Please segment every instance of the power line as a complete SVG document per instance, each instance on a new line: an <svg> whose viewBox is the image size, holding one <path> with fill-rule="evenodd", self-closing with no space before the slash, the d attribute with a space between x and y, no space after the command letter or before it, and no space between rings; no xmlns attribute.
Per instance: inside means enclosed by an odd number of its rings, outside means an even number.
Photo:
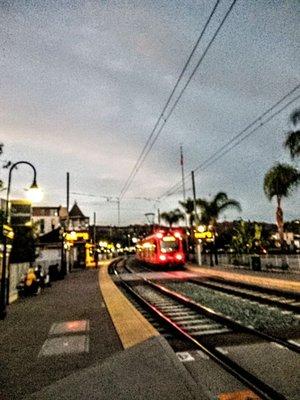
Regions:
<svg viewBox="0 0 300 400"><path fill-rule="evenodd" d="M261 123L249 133L243 137L243 135L252 127L281 103L285 100L292 94L300 88L300 84L295 87L278 101L265 111L245 128L240 132L234 136L209 157L194 169L195 172L199 170L199 169L203 170L205 169L224 155L247 138L257 130L268 122L281 112L300 97L298 96L291 100L284 106ZM175 193L180 189L182 185L182 181L179 181L159 197L161 199L169 196ZM236 141L239 137L242 137L238 142L232 146L228 149L226 149L229 145Z"/></svg>
<svg viewBox="0 0 300 400"><path fill-rule="evenodd" d="M124 197L123 196L129 187L130 183L134 173L144 154L144 153L154 134L156 129L161 121L163 117L163 115L167 108L186 70L195 52L212 17L215 12L220 0L217 0L213 9L210 15L193 48L177 80L175 85L172 90L164 107L160 114L160 115L153 128L135 164L120 193L120 197Z"/></svg>
<svg viewBox="0 0 300 400"><path fill-rule="evenodd" d="M233 0L232 4L226 13L201 57L184 86L181 90L175 102L171 108L167 116L164 118L164 113L169 105L175 91L176 90L189 63L212 17L215 12L220 0L218 0L215 5L200 35L175 85L162 112L159 117L137 161L126 182L121 191L120 195L121 199L125 194L131 184L146 158L149 153L152 149L167 121L169 119L177 105L183 94L190 82L200 65L219 32L226 20L237 0ZM162 120L162 124L155 136L147 151L146 149L152 138L158 126Z"/></svg>
<svg viewBox="0 0 300 400"><path fill-rule="evenodd" d="M218 154L217 158L212 159L207 163L198 166L196 170L194 171L201 169L202 171L208 168L211 164L215 162L225 155L227 153L237 146L246 139L271 120L294 102L300 98L300 94L294 98L294 99L290 100L287 104L274 113L263 122L262 122L256 127L244 136L242 137L235 143L229 148L225 150L219 155Z"/></svg>
<svg viewBox="0 0 300 400"><path fill-rule="evenodd" d="M293 99L284 106L279 110L266 119L264 122L262 122L256 127L235 143L230 147L226 149L218 155L216 154L213 155L206 160L195 169L195 171L204 171L210 166L216 162L230 151L233 149L250 136L267 123L285 109L295 101L300 98L300 95ZM178 183L178 187L171 191L166 195L163 197L167 197L178 192L179 192L181 183L179 181ZM191 188L191 187L186 190L190 192Z"/></svg>

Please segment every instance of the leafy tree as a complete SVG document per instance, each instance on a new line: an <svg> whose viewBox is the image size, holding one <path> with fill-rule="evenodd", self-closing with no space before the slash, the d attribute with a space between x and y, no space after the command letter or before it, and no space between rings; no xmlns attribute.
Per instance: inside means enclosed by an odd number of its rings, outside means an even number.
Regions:
<svg viewBox="0 0 300 400"><path fill-rule="evenodd" d="M232 245L236 253L239 254L244 252L249 253L253 246L255 238L255 236L253 224L250 223L242 220L239 223L234 229L234 233L232 239Z"/></svg>
<svg viewBox="0 0 300 400"><path fill-rule="evenodd" d="M300 109L296 109L291 115L290 118L291 121L294 129L286 133L286 139L284 143L284 147L288 149L290 153L292 160L300 156L300 132L299 128L300 118Z"/></svg>
<svg viewBox="0 0 300 400"><path fill-rule="evenodd" d="M165 212L161 213L161 218L166 222L169 224L169 225L171 229L172 225L177 223L181 220L184 219L184 216L180 209L176 208L176 209L169 212Z"/></svg>
<svg viewBox="0 0 300 400"><path fill-rule="evenodd" d="M282 164L278 163L267 172L264 178L264 184L263 186L266 197L271 201L273 197L276 197L277 202L276 217L276 222L278 229L279 237L282 244L283 244L283 211L281 206L282 202L282 198L286 198L290 196L294 189L299 185L300 181L300 174L298 170L292 166L286 164Z"/></svg>
<svg viewBox="0 0 300 400"><path fill-rule="evenodd" d="M204 199L197 199L197 204L201 210L201 222L207 225L211 225L215 232L217 221L221 213L228 209L232 208L241 211L241 207L239 202L233 199L229 199L226 193L222 192L218 192L212 200L213 201L209 201Z"/></svg>

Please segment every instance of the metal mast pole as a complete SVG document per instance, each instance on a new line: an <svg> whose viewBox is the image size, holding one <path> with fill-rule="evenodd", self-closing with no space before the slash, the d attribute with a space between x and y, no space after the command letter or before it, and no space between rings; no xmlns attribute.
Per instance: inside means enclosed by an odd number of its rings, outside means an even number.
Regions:
<svg viewBox="0 0 300 400"><path fill-rule="evenodd" d="M195 186L194 171L191 171L192 182L193 198L194 211L195 219L196 223L198 223L198 218L196 206L196 195Z"/></svg>
<svg viewBox="0 0 300 400"><path fill-rule="evenodd" d="M196 193L195 186L194 171L191 171L192 180L193 198L194 207L195 221L197 225L199 222L199 220L196 207ZM198 265L202 265L202 256L201 254L202 250L201 246L201 242L202 241L198 240L196 245L197 251L197 253ZM193 236L194 238L194 233ZM195 242L195 237L194 240Z"/></svg>
<svg viewBox="0 0 300 400"><path fill-rule="evenodd" d="M184 166L183 151L183 147L181 144L180 149L180 160L181 168L182 178L183 196L183 200L185 203L186 199L185 180L184 177ZM185 211L185 220L186 228L188 225L188 221L187 214Z"/></svg>
<svg viewBox="0 0 300 400"><path fill-rule="evenodd" d="M94 212L93 215L93 242L95 246L96 244L96 212Z"/></svg>
<svg viewBox="0 0 300 400"><path fill-rule="evenodd" d="M181 144L180 149L180 160L182 176L182 180L183 194L183 199L185 202L186 198L185 181L184 176L184 165L183 152L183 148Z"/></svg>
<svg viewBox="0 0 300 400"><path fill-rule="evenodd" d="M120 228L120 197L118 197L117 200L118 214L118 225Z"/></svg>
<svg viewBox="0 0 300 400"><path fill-rule="evenodd" d="M66 200L67 214L69 211L69 207L70 191L70 176L69 172L67 172L66 177Z"/></svg>

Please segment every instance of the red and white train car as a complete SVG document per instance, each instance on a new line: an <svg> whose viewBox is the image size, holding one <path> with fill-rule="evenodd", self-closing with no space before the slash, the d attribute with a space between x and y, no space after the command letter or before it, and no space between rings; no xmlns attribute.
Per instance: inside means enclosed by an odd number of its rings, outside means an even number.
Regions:
<svg viewBox="0 0 300 400"><path fill-rule="evenodd" d="M182 231L174 229L170 229L168 230L159 230L147 237L139 241L137 248L137 258L142 261L146 262L150 264L160 266L165 268L169 268L177 266L179 267L184 265L186 261L186 257L183 246L183 242Z"/></svg>

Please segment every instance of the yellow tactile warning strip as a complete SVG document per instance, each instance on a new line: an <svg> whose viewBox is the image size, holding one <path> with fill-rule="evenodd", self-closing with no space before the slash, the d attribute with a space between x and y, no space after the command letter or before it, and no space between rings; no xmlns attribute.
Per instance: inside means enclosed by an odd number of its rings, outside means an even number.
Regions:
<svg viewBox="0 0 300 400"><path fill-rule="evenodd" d="M256 394L249 390L245 390L243 391L228 393L224 393L218 396L217 400L260 400L260 396L259 398Z"/></svg>
<svg viewBox="0 0 300 400"><path fill-rule="evenodd" d="M294 292L300 293L300 282L284 279L271 278L263 276L256 276L244 274L240 274L235 272L230 272L219 270L215 270L211 268L207 268L196 266L191 265L187 267L189 270L199 274L199 275L221 277L230 279L234 281L250 283L251 284L263 286L276 289L283 289Z"/></svg>
<svg viewBox="0 0 300 400"><path fill-rule="evenodd" d="M109 262L105 262L100 264L99 279L99 286L109 313L123 346L125 349L131 347L149 339L155 336L159 336L159 334L145 318L140 314L123 294L118 289L111 279L108 273L108 268Z"/></svg>

